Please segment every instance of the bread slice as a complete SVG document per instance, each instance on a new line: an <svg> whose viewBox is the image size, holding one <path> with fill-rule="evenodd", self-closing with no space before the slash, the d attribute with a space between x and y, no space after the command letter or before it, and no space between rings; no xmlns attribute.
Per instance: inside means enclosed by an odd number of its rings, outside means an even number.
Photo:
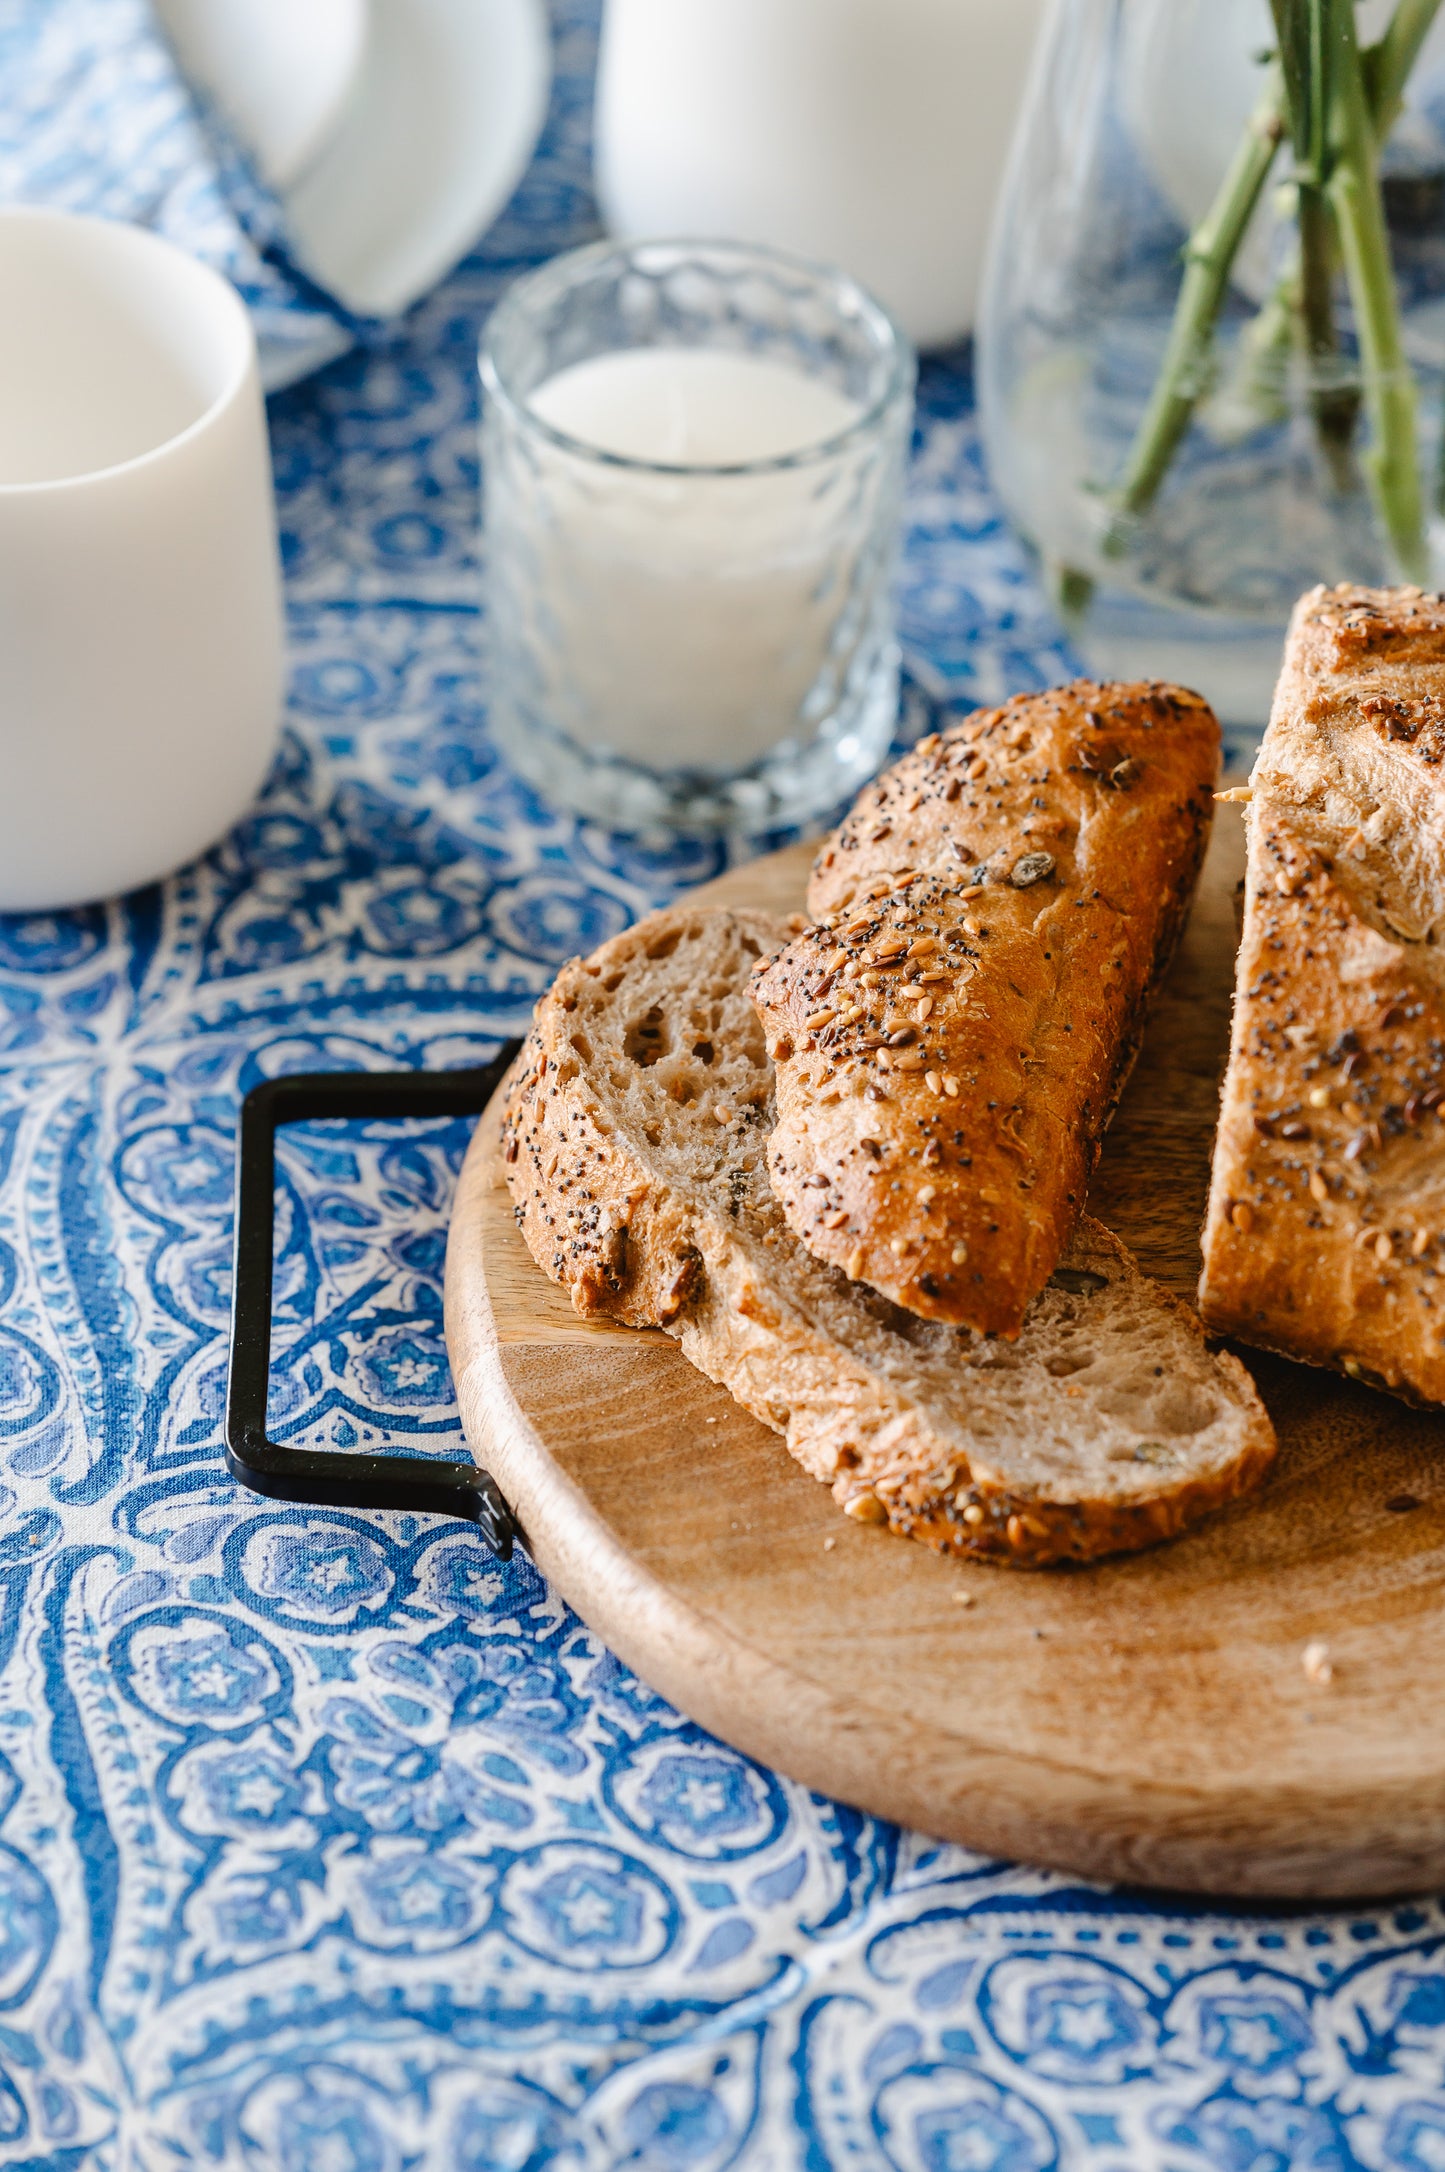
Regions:
<svg viewBox="0 0 1445 2172"><path fill-rule="evenodd" d="M504 1168L519 1224L534 1257L583 1314L668 1329L691 1361L773 1429L853 1517L888 1524L941 1550L1032 1566L1132 1549L1169 1536L1257 1482L1274 1455L1274 1435L1245 1370L1232 1356L1211 1356L1189 1310L1139 1273L1122 1245L1087 1218L1012 1344L922 1320L813 1258L789 1229L767 1179L773 1079L747 980L752 967L789 937L789 926L754 913L679 908L656 915L564 969L541 1004L510 1088L503 1128Z"/></svg>
<svg viewBox="0 0 1445 2172"><path fill-rule="evenodd" d="M1012 1336L1052 1271L1081 1208L1103 1134L1137 1052L1148 998L1174 950L1195 886L1210 828L1221 741L1213 711L1179 687L1082 682L972 715L945 735L929 737L866 792L815 863L808 906L817 921L759 974L756 993L779 1074L771 1177L790 1225L813 1253L923 1316Z"/></svg>
<svg viewBox="0 0 1445 2172"><path fill-rule="evenodd" d="M1419 1402L1445 1403L1445 600L1413 589L1380 592L1344 587L1311 591L1296 608L1269 727L1255 765L1247 819L1248 873L1231 1047L1213 1163L1200 1294L1206 1320L1221 1332L1368 1380Z"/></svg>

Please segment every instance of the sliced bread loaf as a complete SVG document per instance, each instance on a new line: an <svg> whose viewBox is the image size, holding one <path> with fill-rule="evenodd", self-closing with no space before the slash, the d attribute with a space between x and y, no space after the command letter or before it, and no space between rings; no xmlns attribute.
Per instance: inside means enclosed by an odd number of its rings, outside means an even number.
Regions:
<svg viewBox="0 0 1445 2172"><path fill-rule="evenodd" d="M1445 598L1403 591L1316 588L1297 606L1269 727L1255 765L1247 820L1248 874L1231 1048L1213 1164L1200 1301L1217 1330L1367 1379L1419 1402L1445 1403Z"/></svg>
<svg viewBox="0 0 1445 2172"><path fill-rule="evenodd" d="M771 1176L789 1223L812 1252L925 1317L1013 1336L1053 1268L1081 1209L1100 1143L1139 1045L1148 999L1171 956L1191 900L1211 824L1220 727L1201 698L1175 686L1081 682L972 714L945 735L929 737L865 791L819 855L808 891L814 925L757 975L756 994L777 1068L778 1119L771 1147ZM859 1145L866 1134L884 1145L890 1182L881 1186Z"/></svg>
<svg viewBox="0 0 1445 2172"><path fill-rule="evenodd" d="M1274 1435L1247 1373L1233 1357L1211 1355L1189 1310L1140 1274L1122 1244L1086 1217L1013 1343L922 1320L814 1258L789 1228L767 1178L774 1078L749 990L750 971L796 931L761 914L680 908L657 915L565 968L542 1003L511 1084L503 1128L504 1173L531 1253L582 1313L668 1329L693 1363L775 1431L848 1512L953 1552L1032 1566L1132 1549L1169 1536L1257 1483L1274 1454Z"/></svg>

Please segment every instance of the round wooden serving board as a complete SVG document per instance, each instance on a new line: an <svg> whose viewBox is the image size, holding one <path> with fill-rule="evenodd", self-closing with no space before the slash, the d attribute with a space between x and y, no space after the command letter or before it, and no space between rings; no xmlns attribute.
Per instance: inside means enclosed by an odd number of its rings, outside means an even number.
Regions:
<svg viewBox="0 0 1445 2172"><path fill-rule="evenodd" d="M945 1560L902 1538L851 1523L769 1432L691 1368L665 1334L586 1325L531 1261L514 1226L496 1159L496 1111L487 1112L469 1151L454 1215L447 1267L447 1335L468 1439L515 1507L535 1561L601 1638L683 1711L744 1751L821 1791L975 1849L1111 1879L1238 1896L1367 1896L1445 1885L1445 1423L1326 1374L1246 1353L1280 1434L1281 1458L1264 1491L1171 1546L1078 1571L1024 1572ZM1189 928L1109 1139L1089 1205L1160 1279L1192 1297L1232 979L1242 825L1224 808ZM732 873L700 894L720 902L797 909L811 851L799 847ZM1307 1679L1301 1656L1311 1639L1328 1644L1333 1680Z"/></svg>

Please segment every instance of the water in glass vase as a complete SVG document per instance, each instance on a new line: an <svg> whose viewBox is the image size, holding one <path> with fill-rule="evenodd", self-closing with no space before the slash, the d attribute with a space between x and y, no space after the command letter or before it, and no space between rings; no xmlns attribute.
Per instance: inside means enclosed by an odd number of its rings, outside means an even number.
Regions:
<svg viewBox="0 0 1445 2172"><path fill-rule="evenodd" d="M1058 604L1089 666L1111 676L1166 676L1197 685L1236 727L1264 723L1290 605L1313 582L1431 580L1442 566L1437 496L1445 358L1445 135L1437 93L1445 89L1445 17L1408 57L1400 98L1371 124L1361 85L1379 80L1371 57L1392 28L1390 9L1358 10L1359 45L1334 48L1322 152L1307 168L1266 0L1061 0L1039 63L1000 208L980 334L979 391L990 468L1010 515L1041 558ZM1329 31L1344 0L1298 0L1294 14ZM1407 2L1413 28L1427 32L1434 13Z"/></svg>

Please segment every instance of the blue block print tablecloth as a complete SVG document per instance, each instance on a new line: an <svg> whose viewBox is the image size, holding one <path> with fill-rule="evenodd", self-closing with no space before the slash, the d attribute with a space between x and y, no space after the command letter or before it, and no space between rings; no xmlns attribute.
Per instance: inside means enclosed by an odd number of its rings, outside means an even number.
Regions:
<svg viewBox="0 0 1445 2172"><path fill-rule="evenodd" d="M236 1492L220 1460L234 1127L239 1094L287 1067L463 1064L517 1030L553 967L721 864L713 844L652 851L550 813L491 753L476 674L474 355L480 321L512 272L588 231L589 14L561 12L558 94L543 155L487 246L416 315L273 403L273 440L289 583L293 676L286 749L260 806L217 851L166 885L88 912L0 923L0 2164L102 2172L244 2167L291 2172L604 2172L1051 2172L1438 2172L1445 2163L1445 1924L1434 1900L1358 1915L1215 1913L1104 1892L968 1856L816 1798L710 1741L611 1659L522 1559L500 1568L466 1526L269 1506ZM453 1451L458 1439L440 1326L443 1237L466 1126L295 1133L283 1151L275 1431L344 1447L393 1436ZM1064 674L1069 661L987 492L965 362L925 370L902 614L915 677L934 693L981 700Z"/></svg>

